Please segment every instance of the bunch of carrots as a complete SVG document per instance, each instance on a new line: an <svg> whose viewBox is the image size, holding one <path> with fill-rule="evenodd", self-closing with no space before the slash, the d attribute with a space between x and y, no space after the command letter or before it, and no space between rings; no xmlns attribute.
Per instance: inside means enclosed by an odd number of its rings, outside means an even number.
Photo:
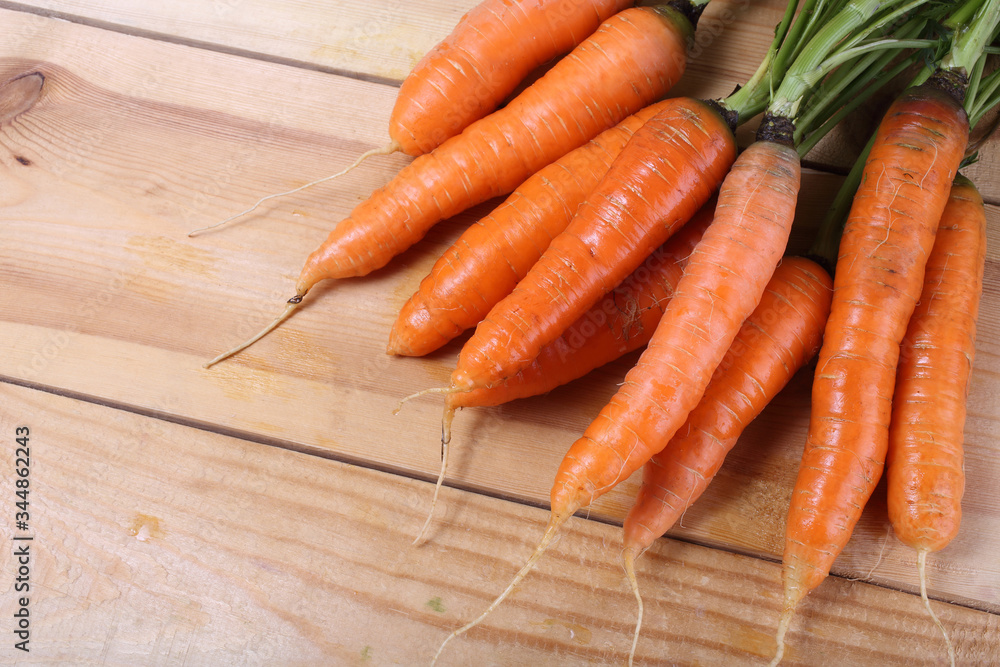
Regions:
<svg viewBox="0 0 1000 667"><path fill-rule="evenodd" d="M662 5L635 7L622 0L484 0L414 70L402 87L389 124L390 144L360 157L401 150L415 159L357 207L306 260L290 300L278 318L252 340L208 362L212 365L248 346L290 317L318 282L368 274L417 242L436 223L496 196L508 197L447 249L403 308L389 335L389 354L424 356L473 328L457 359L450 386L420 392L444 395L441 468L422 540L447 471L451 424L457 408L494 405L547 392L633 350L645 351L554 473L550 522L529 561L481 616L450 634L441 647L480 622L528 575L567 519L642 468L643 485L623 525L623 563L639 612L629 663L640 638L642 607L634 561L699 498L746 427L797 372L817 356L809 431L788 515L783 571L784 609L776 627L776 665L796 607L827 575L886 468L890 517L898 537L917 550L924 601L926 555L947 545L958 529L962 488L962 427L985 252L985 212L975 186L957 173L970 151L969 132L1000 96L1000 74L986 74L985 60L1000 25L1000 0L936 3L914 0L791 0L756 73L729 98L705 100L666 96L684 72L687 49L707 0L671 0ZM807 258L785 255L800 185L801 158L854 108L920 61L925 67L892 104L839 194ZM538 65L562 56L553 67L500 109L499 105ZM755 141L740 149L733 132L762 113ZM456 109L448 99L469 100Z"/></svg>

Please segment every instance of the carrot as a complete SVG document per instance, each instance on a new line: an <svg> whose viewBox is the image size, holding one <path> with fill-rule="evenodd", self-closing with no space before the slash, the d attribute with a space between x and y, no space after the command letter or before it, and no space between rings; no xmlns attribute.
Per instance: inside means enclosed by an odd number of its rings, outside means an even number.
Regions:
<svg viewBox="0 0 1000 667"><path fill-rule="evenodd" d="M836 267L834 298L813 384L810 426L788 514L783 564L784 603L777 636L778 648L772 665L781 661L784 637L797 604L826 577L835 558L844 548L867 500L881 476L887 448L889 420L899 346L920 292L925 265L939 220L968 140L968 121L960 102L940 88L944 75L935 75L925 84L905 91L891 106L878 129L845 226Z"/></svg>
<svg viewBox="0 0 1000 667"><path fill-rule="evenodd" d="M583 376L598 367L644 346L651 338L665 306L673 294L687 261L714 215L714 202L710 200L689 223L650 256L642 266L569 328L565 334L542 350L534 361L514 376L497 385L465 392L447 394L442 425L442 462L428 517L414 543L420 542L430 522L447 469L451 424L456 410L463 407L496 406L516 399L539 395Z"/></svg>
<svg viewBox="0 0 1000 667"><path fill-rule="evenodd" d="M453 31L421 59L401 85L389 122L390 146L414 157L429 152L476 121L488 115L533 70L554 58L568 52L597 29L602 22L633 4L631 0L484 0L460 19Z"/></svg>
<svg viewBox="0 0 1000 667"><path fill-rule="evenodd" d="M641 266L572 325L555 341L542 349L539 355L516 375L490 387L446 395L446 408L451 410L464 407L499 405L517 399L541 394L581 377L598 367L647 344L673 294L690 257L714 217L715 203L713 198L687 224L647 258Z"/></svg>
<svg viewBox="0 0 1000 667"><path fill-rule="evenodd" d="M901 346L888 437L886 468L889 518L900 541L917 550L921 598L944 636L953 665L954 651L948 636L930 606L926 590L925 562L928 553L947 547L959 530L964 479L962 444L968 390L975 348L975 330L982 287L986 245L985 210L981 196L971 181L961 176L953 183L926 267L921 295L909 323Z"/></svg>
<svg viewBox="0 0 1000 667"><path fill-rule="evenodd" d="M534 567L567 519L636 471L671 439L700 400L712 376L746 318L755 310L787 244L800 183L801 164L792 139L794 127L789 117L767 113L754 143L736 159L721 185L714 220L695 249L648 346L611 401L570 448L557 472L550 496L551 517L538 546L505 589L480 616L451 633L440 646L435 661L450 640L476 626L504 600ZM827 68L816 60L864 23L877 18L867 32L888 24L898 15L885 0L856 0L834 22L819 29L782 80L775 99L795 109L811 88L813 71ZM567 256L568 275L578 272L588 256L624 254L641 242L628 232L642 225L625 226L665 197L655 185L665 173L645 167L604 199L616 202L619 212L607 226L614 230L611 243L590 246L592 251ZM629 151L636 145L643 152L663 152L662 142L656 142L655 117L636 133L596 192L610 179L617 165L633 158ZM552 285L567 302L569 288L587 289L586 285L564 281ZM679 187L698 193L698 169L693 169ZM452 392L471 387L475 382L452 375ZM689 142L692 163L707 157L694 141ZM540 320L546 309L525 312L524 322ZM577 217L595 200L592 195ZM644 190L652 173L654 185ZM575 222L559 238L569 235ZM676 168L673 162L661 168ZM644 134L653 125L653 134Z"/></svg>
<svg viewBox="0 0 1000 667"><path fill-rule="evenodd" d="M437 261L414 295L403 306L391 330L387 350L392 355L422 356L438 348L467 329L476 325L491 308L511 291L537 260L553 238L566 228L578 207L603 176L634 132L669 102L661 102L647 107L532 175L492 212L469 227Z"/></svg>
<svg viewBox="0 0 1000 667"><path fill-rule="evenodd" d="M499 605L532 569L566 520L640 467L672 437L703 394L711 376L734 339L739 327L754 309L783 252L791 225L800 176L799 158L791 147L771 141L757 141L739 156L721 187L714 219L694 251L653 336L636 366L628 373L620 390L569 450L557 472L551 494L551 517L538 547L509 585L477 619L452 632L439 649L438 656L448 641L475 626Z"/></svg>
<svg viewBox="0 0 1000 667"><path fill-rule="evenodd" d="M746 86L726 99L707 102L678 98L637 132L562 234L558 235L513 292L491 310L462 349L450 382L452 391L466 391L495 384L517 373L598 299L640 264L643 258L690 218L722 181L736 157L734 126L764 110L770 87L781 79L794 48L782 45L797 4L791 1L767 57ZM820 22L806 19L792 25L790 34L803 41Z"/></svg>
<svg viewBox="0 0 1000 667"><path fill-rule="evenodd" d="M775 271L758 306L741 327L732 345L715 371L702 399L670 442L644 466L642 486L623 526L623 563L638 604L639 612L629 663L634 655L642 620L642 604L633 562L675 523L706 489L744 429L817 351L830 306L832 281L827 271L811 260L800 257L785 257Z"/></svg>
<svg viewBox="0 0 1000 667"><path fill-rule="evenodd" d="M210 365L250 345L289 317L312 286L323 280L367 275L418 241L436 223L488 199L511 192L530 175L644 107L663 97L684 70L686 41L693 27L685 16L668 6L628 9L614 16L506 107L477 122L430 153L417 157L388 184L360 205L332 231L326 240L307 259L296 284L296 293L277 320L245 344L211 361Z"/></svg>
<svg viewBox="0 0 1000 667"><path fill-rule="evenodd" d="M457 392L493 385L518 372L600 298L621 281L707 201L723 179L736 157L736 144L730 124L708 103L688 98L676 98L637 131L563 233L558 235L513 292L491 310L461 351L450 382ZM644 181L640 186L636 175L641 174Z"/></svg>
<svg viewBox="0 0 1000 667"><path fill-rule="evenodd" d="M268 200L289 195L344 175L370 157L401 152L414 157L427 153L491 112L534 70L571 50L614 14L635 4L630 0L485 0L462 17L450 34L423 57L401 84L389 121L389 143L363 153L345 169L290 190L265 196L246 209L212 225L192 231L191 236L216 228L253 211Z"/></svg>

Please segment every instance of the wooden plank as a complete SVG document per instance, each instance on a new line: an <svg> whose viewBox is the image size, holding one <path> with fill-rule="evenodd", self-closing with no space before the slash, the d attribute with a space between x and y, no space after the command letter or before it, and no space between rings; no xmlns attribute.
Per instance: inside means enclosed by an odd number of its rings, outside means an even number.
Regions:
<svg viewBox="0 0 1000 667"><path fill-rule="evenodd" d="M546 520L544 511L448 489L443 500L454 510L429 543L415 548L408 543L421 518L428 484L244 441L43 392L1 384L3 466L14 470L17 426L30 428L29 530L0 521L0 538L10 547L13 536L29 536L28 595L30 656L15 651L10 635L1 653L25 664L426 664L448 632L479 611L525 558ZM618 565L618 528L577 518L521 589L479 628L448 644L441 665L622 664L630 643L635 605ZM638 647L639 664L759 664L775 649L771 638L781 602L778 564L664 539L639 561L646 602L645 628ZM941 639L916 596L832 577L805 603L789 637L788 665L814 663L826 656L851 665L936 664L944 655ZM953 635L960 664L985 664L1000 651L1000 616L937 603L935 609ZM13 584L19 564L9 547L0 556L0 613L10 619L20 606ZM15 475L4 473L0 493L11 499Z"/></svg>
<svg viewBox="0 0 1000 667"><path fill-rule="evenodd" d="M139 32L170 40L233 49L267 58L273 58L361 76L400 81L429 49L450 33L462 15L477 4L479 0L418 0L404 3L397 0L342 0L334 4L301 1L279 2L272 0L220 0L209 3L192 0L179 0L168 5L129 2L125 0L28 0L6 3L10 7L36 12L49 13L126 32ZM744 0L715 0L702 17L705 29L692 50L692 64L696 80L712 81L713 95L727 95L735 84L745 79L755 70L757 57L747 57L750 53L763 55L784 9L784 0L767 0L751 3Z"/></svg>
<svg viewBox="0 0 1000 667"><path fill-rule="evenodd" d="M342 180L270 204L237 226L190 240L185 232L236 211L260 195L308 182L380 142L381 120L393 101L390 87L7 11L0 14L6 34L30 37L15 44L16 56L0 60L0 80L35 70L47 76L39 102L0 129L0 170L2 177L0 300L0 374L15 381L55 387L195 424L429 479L437 473L439 404L430 398L409 404L398 418L390 413L400 396L447 381L457 344L426 360L386 358L383 343L396 312L439 253L480 210L443 224L390 267L367 278L319 288L301 313L247 354L207 372L198 364L262 326L286 297L303 258L365 193L389 178L406 161L400 158L374 160ZM557 461L619 383L634 356L542 399L461 414L456 424L452 484L544 506ZM711 489L673 534L753 554L780 556L782 522L808 417L808 373L803 373L751 429ZM1000 547L1000 510L992 481L1000 474L997 401L1000 282L997 268L997 209L990 208L991 249L967 433L970 458L966 526L959 541L931 560L933 594L984 609L1000 610L1000 567L992 556ZM911 553L887 536L885 512L876 500L835 571L909 589L915 585ZM831 176L811 172L804 193L794 247L801 251L838 182ZM621 521L637 488L631 479L592 507L592 517ZM344 104L322 106L335 97Z"/></svg>
<svg viewBox="0 0 1000 667"><path fill-rule="evenodd" d="M339 0L336 4L309 2L277 2L273 0L179 0L169 3L139 3L123 0L29 0L6 4L28 11L50 13L115 29L214 48L234 50L253 56L362 77L375 77L388 81L401 81L423 55L449 33L462 15L477 4L477 0L421 0L403 3L398 0ZM674 93L709 98L724 97L751 75L767 48L784 10L784 0L714 0L705 10L690 56L688 72ZM853 162L890 99L883 95L880 102L854 114L808 156L809 162L818 166L843 171ZM966 174L981 185L986 200L1000 205L1000 185L994 187L994 175L1000 167L1000 150L995 142L988 142L980 152L980 161L966 170ZM754 122L739 132L742 144L752 140ZM327 99L318 108L330 105Z"/></svg>
<svg viewBox="0 0 1000 667"><path fill-rule="evenodd" d="M174 41L199 44L210 48L234 50L265 59L278 59L323 69L400 82L423 55L452 30L463 14L476 4L475 0L418 0L407 2L389 0L321 2L298 0L287 2L272 0L180 0L170 3L140 3L116 0L29 0L4 4L29 11L47 13L124 32L139 33Z"/></svg>

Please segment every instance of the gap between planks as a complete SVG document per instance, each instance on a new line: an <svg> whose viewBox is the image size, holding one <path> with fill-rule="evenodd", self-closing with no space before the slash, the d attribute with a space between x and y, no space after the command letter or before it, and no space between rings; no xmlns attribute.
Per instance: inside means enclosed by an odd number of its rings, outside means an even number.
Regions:
<svg viewBox="0 0 1000 667"><path fill-rule="evenodd" d="M436 481L436 476L419 474L412 471L377 465L370 461L335 455L329 451L240 430L221 427L217 425L116 401L112 401L80 392L28 381L0 374L0 383L7 384L62 397L206 432L348 465L432 484ZM537 509L548 510L543 504L467 485L446 482L444 486L461 491ZM779 564L780 559L761 554L701 542L687 538L671 535L668 539L725 553L752 558L765 562ZM919 593L872 581L832 573L828 576L853 582L859 582L919 598ZM952 601L930 595L930 599L941 603L985 613L1000 617L992 610L961 602ZM585 510L574 515L580 518L611 526L621 526L617 522L590 517Z"/></svg>
<svg viewBox="0 0 1000 667"><path fill-rule="evenodd" d="M61 11L30 6L6 0L0 0L0 10L5 10L29 14L121 34L132 37L168 43L237 57L344 77L365 82L399 88L401 81L386 77L338 68L329 67L314 63L225 45L213 42L198 40L126 25Z"/></svg>

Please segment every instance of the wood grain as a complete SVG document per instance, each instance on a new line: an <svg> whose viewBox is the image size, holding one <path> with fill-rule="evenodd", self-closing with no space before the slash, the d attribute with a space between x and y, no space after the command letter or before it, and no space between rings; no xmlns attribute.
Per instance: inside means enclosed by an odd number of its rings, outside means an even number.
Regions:
<svg viewBox="0 0 1000 667"><path fill-rule="evenodd" d="M126 0L28 0L3 4L43 15L52 15L117 31L223 51L232 51L255 58L392 84L401 81L423 55L450 32L461 16L475 5L477 0L420 0L405 3L398 0L340 0L334 4L305 1L279 2L272 0L179 0L169 3L140 5ZM749 78L768 46L786 5L783 0L714 0L705 10L689 56L688 72L673 93L708 98L724 97ZM844 173L856 157L891 99L881 94L877 102L853 114L807 157L810 164ZM967 169L967 176L980 183L986 201L1000 205L1000 188L991 177L1000 167L1000 150L995 142L989 142L981 149L979 162ZM741 144L752 140L755 121L740 130ZM388 140L384 130L376 146ZM387 123L388 109L381 118Z"/></svg>
<svg viewBox="0 0 1000 667"><path fill-rule="evenodd" d="M0 129L7 194L3 215L4 280L2 340L9 351L0 362L3 375L291 446L429 479L436 473L439 403L430 398L409 404L399 418L390 414L400 396L447 381L457 344L426 360L388 358L382 346L396 311L439 253L472 217L448 221L392 266L367 278L319 288L300 314L245 355L205 372L199 364L264 325L287 295L302 258L371 183L388 180L400 161L373 162L342 181L277 202L229 229L189 239L184 232L229 213L257 193L279 191L322 172L324 162L347 161L357 145L350 135L377 136L378 114L360 117L340 108L322 123L311 111L318 100L346 90L359 105L391 103L382 86L54 21L23 46L24 59L0 61L3 78L34 70L46 74L44 92L35 106ZM459 415L452 484L545 506L552 474L566 449L614 390L633 357L542 399ZM688 515L678 535L773 558L780 554L781 521L794 477L808 412L803 380L760 419L769 429L752 429L711 493ZM987 491L981 525L965 533L975 546L935 558L931 579L935 594L996 610L1000 601L1000 567L985 555L997 548L999 511ZM997 472L995 387L998 293L992 252L970 416L970 456L984 460L979 472L987 481ZM874 508L836 570L850 576L879 576L893 562L899 565L880 581L912 587L908 553L884 552L885 514ZM837 181L812 173L798 217L806 229L812 226ZM593 517L621 520L637 490L633 479L591 508ZM219 94L245 78L248 67L269 85L255 95ZM150 65L166 62L171 66L149 77ZM745 522L747 510L764 521ZM25 17L10 12L8 26Z"/></svg>
<svg viewBox="0 0 1000 667"><path fill-rule="evenodd" d="M545 523L544 511L447 488L443 499L453 510L429 544L415 548L408 544L422 517L429 484L237 439L22 387L0 385L4 412L0 428L8 442L16 425L30 427L32 652L26 664L270 664L425 665L449 631L481 609L526 556ZM483 626L448 644L441 665L621 665L631 642L635 603L622 578L616 527L576 518L534 575ZM779 565L672 540L661 540L640 562L647 617L637 656L642 665L695 664L758 665L773 651L772 629L780 607ZM834 577L805 604L790 637L789 665L808 664L823 655L851 665L937 664L944 647L916 597ZM951 631L961 664L983 664L1000 650L1000 623L995 615L939 603L935 608ZM14 558L5 548L0 559L4 590L0 614L12 615ZM12 478L4 475L0 494L13 496ZM5 446L1 464L11 470L13 449ZM0 536L8 544L13 530L3 521Z"/></svg>
<svg viewBox="0 0 1000 667"><path fill-rule="evenodd" d="M286 190L341 168L362 151L381 144L396 88L370 79L356 59L346 77L254 40L256 32L275 31L270 45L285 44L268 20L280 5L245 1L240 18L208 19L210 2L136 8L133 3L52 1L34 6L76 15L76 23L0 8L0 84L32 73L45 76L37 99L25 83L0 128L0 389L10 395L3 414L47 419L62 470L52 480L50 543L60 545L43 567L86 615L80 621L52 595L45 615L63 659L82 644L96 663L103 649L83 638L113 622L111 664L188 649L206 663L244 654L248 662L273 662L302 642L301 661L360 664L366 644L388 653L372 664L411 663L410 645L430 648L482 606L526 555L543 522L546 503L553 472L563 454L616 388L634 355L544 397L458 415L449 485L431 536L434 547L409 564L406 545L427 508L438 461L440 403L429 396L391 414L401 396L446 382L461 340L426 359L390 359L383 348L394 315L443 249L489 204L444 223L390 266L366 278L321 286L285 326L241 356L207 371L200 363L256 331L279 310L305 257L355 204L407 162L399 156L373 159L341 180L273 202L228 228L189 239L187 232L238 211L263 194ZM808 369L751 426L708 491L670 534L701 546L663 539L643 562L649 608L666 619L639 648L648 662L681 651L691 661L757 664L770 651L783 523L808 419ZM990 206L988 263L966 433L968 482L962 535L928 563L932 596L995 614L980 616L954 605L945 614L972 665L998 653L996 615L1000 608L1000 503L995 482L1000 474L1000 208ZM500 664L620 663L633 612L613 552L597 564L597 544L618 544L615 527L575 520L559 551L582 539L574 557L553 555L552 563L574 564L498 613L496 622L455 644L454 664L471 655ZM834 572L903 592L834 580L813 594L792 639L794 660L820 665L823 656L865 664L936 660L941 648L918 603L913 554L890 536L880 488ZM681 87L692 94L723 95L748 74L776 2L753 3L704 48ZM790 250L803 251L841 179L823 171L807 172ZM160 543L122 537L155 516L160 530L187 540L154 557L119 551ZM591 518L620 523L634 496L638 480L628 480L588 511ZM425 23L407 23L421 44L462 4L427 3ZM391 526L362 515L360 558L346 558L351 508L392 518ZM108 488L73 480L69 461L87 461L85 480L109 479ZM437 570L443 553L466 583L425 574ZM987 192L1000 190L1000 180L984 167L971 174ZM275 502L297 519L242 503L255 495ZM423 605L451 584L445 618ZM287 10L300 18L329 7L290 2ZM346 501L326 488L339 489L349 501L333 533L328 515ZM390 622L402 628L393 642L370 630ZM291 545L266 532L291 520ZM395 589L408 597L405 613L385 602ZM335 625L351 640L340 647L322 631ZM199 538L199 528L219 524L226 534ZM250 36L242 46L225 40L219 31ZM486 519L491 531L474 539L472 527ZM595 608L620 613L613 621L596 619ZM362 7L352 0L336 5L349 15ZM129 583L145 564L157 574ZM387 553L398 559L377 568L369 564ZM199 25L198 36L180 31L186 20ZM13 387L9 383L53 391L69 398ZM372 63L388 57L370 44ZM392 497L405 498L406 509L388 506ZM684 565L663 576L660 564Z"/></svg>

